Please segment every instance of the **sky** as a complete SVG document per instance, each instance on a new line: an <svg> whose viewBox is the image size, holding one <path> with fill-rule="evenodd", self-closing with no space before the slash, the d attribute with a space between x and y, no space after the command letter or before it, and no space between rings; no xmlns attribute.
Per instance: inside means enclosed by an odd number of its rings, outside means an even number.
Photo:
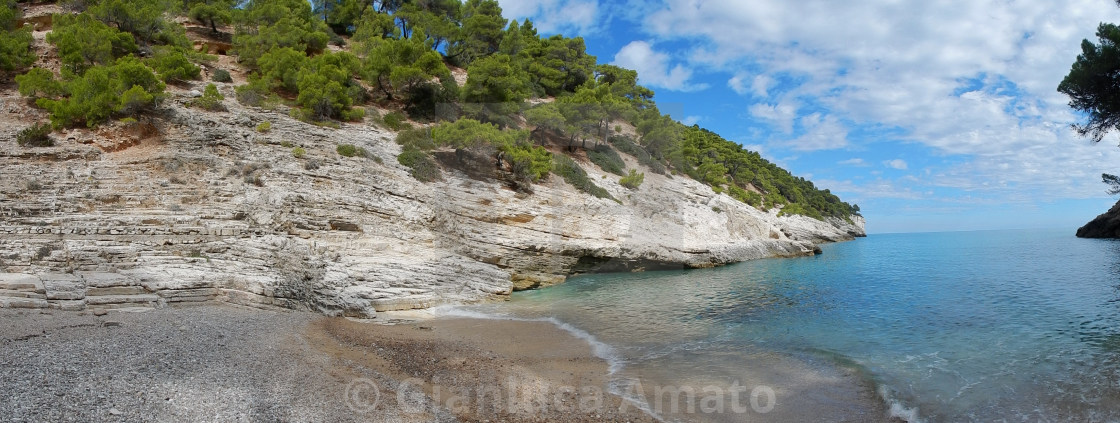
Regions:
<svg viewBox="0 0 1120 423"><path fill-rule="evenodd" d="M660 110L683 122L708 128L861 207L869 233L1051 228L1075 229L1111 207L1118 199L1107 195L1100 173L1120 173L1120 136L1112 133L1097 145L1077 135L1069 126L1083 118L1068 107L1068 98L1055 90L1079 53L1082 39L1096 41L1095 30L1100 22L1120 23L1120 9L1113 0L950 0L927 2L891 0L830 1L820 0L499 0L507 19L532 19L540 33L583 37L600 63L610 63L639 71L639 82L655 91Z"/></svg>

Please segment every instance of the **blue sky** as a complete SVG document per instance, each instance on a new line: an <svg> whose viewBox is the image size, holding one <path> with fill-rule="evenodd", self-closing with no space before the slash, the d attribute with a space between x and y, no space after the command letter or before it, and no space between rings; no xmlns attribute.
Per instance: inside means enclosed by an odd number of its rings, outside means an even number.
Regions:
<svg viewBox="0 0 1120 423"><path fill-rule="evenodd" d="M802 0L499 0L507 18L531 18L541 32L583 36L599 61L638 70L641 83L655 90L660 108L686 123L697 123L762 154L769 159L862 207L870 233L1060 227L1072 230L1108 209L1117 200L1106 195L1099 174L1120 172L1120 137L1112 135L1097 145L1078 137L1068 126L1078 119L1056 88L1078 54L1082 38L1092 38L1099 22L1120 22L1120 10L1112 0L950 0L934 2Z"/></svg>

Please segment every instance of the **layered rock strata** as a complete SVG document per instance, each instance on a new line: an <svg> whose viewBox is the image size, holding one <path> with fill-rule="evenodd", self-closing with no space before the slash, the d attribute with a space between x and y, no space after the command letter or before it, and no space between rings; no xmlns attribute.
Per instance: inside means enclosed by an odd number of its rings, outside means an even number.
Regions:
<svg viewBox="0 0 1120 423"><path fill-rule="evenodd" d="M227 99L228 112L208 112L185 107L186 88L150 121L55 133L55 147L26 148L16 145L14 133L45 116L11 90L4 91L0 124L0 306L67 309L141 307L227 302L257 307L309 309L331 314L370 316L378 312L481 300L559 282L572 273L712 266L765 257L811 255L816 243L847 240L864 235L862 218L818 220L759 211L690 179L646 173L645 183L635 192L620 186L617 177L587 163L580 163L597 184L607 189L618 202L582 194L556 176L534 186L532 194L514 191L500 181L447 170L441 182L419 183L395 160L400 151L391 133L366 124L343 124L341 129L317 127L289 119L284 113L245 107ZM339 144L352 144L368 150L369 157L342 157L335 151ZM254 129L267 120L273 128L265 134ZM223 92L232 99L232 85L220 84ZM307 151L301 159L292 154L295 146ZM629 167L642 168L631 157L625 156Z"/></svg>

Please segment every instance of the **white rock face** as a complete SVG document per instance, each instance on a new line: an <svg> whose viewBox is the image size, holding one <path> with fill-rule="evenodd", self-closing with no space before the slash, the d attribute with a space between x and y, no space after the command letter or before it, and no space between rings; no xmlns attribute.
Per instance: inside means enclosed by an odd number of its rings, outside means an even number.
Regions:
<svg viewBox="0 0 1120 423"><path fill-rule="evenodd" d="M581 163L595 182L621 202L584 195L555 176L535 186L532 194L517 193L496 181L478 181L455 171L444 172L445 181L425 184L414 180L395 158L399 151L392 133L361 124L344 124L342 129L322 128L294 121L282 113L243 107L229 99L230 112L212 113L169 104L164 118L149 126L56 132L57 147L20 148L13 134L43 115L10 92L2 100L20 111L0 118L0 273L0 307L61 308L65 309L151 307L221 301L257 307L308 309L335 315L370 316L379 311L430 307L438 304L476 301L522 289L562 282L566 276L577 272L713 266L765 257L813 254L814 243L846 240L863 235L863 219L819 221L801 216L781 217L749 207L684 176L670 177L646 172L645 184L633 192L591 163ZM345 158L335 152L338 144L354 144L370 151L372 158ZM262 134L253 130L259 122L271 121L272 131ZM307 150L303 159L292 156L295 145ZM222 91L232 99L232 86L225 85ZM641 167L626 155L629 167Z"/></svg>

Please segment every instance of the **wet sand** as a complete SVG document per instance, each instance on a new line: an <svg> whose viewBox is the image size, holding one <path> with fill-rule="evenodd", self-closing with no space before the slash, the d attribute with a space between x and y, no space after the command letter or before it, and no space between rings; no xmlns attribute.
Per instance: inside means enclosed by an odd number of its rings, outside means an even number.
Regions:
<svg viewBox="0 0 1120 423"><path fill-rule="evenodd" d="M656 421L635 405L608 393L608 363L594 355L587 343L547 322L526 322L456 318L431 320L385 326L336 318L319 320L308 327L308 338L324 353L383 373L399 381L407 381L410 389L388 393L392 401L422 392L436 405L449 411L462 421L492 421L515 422L557 421L571 422L612 421L647 422ZM370 415L379 415L376 409Z"/></svg>

